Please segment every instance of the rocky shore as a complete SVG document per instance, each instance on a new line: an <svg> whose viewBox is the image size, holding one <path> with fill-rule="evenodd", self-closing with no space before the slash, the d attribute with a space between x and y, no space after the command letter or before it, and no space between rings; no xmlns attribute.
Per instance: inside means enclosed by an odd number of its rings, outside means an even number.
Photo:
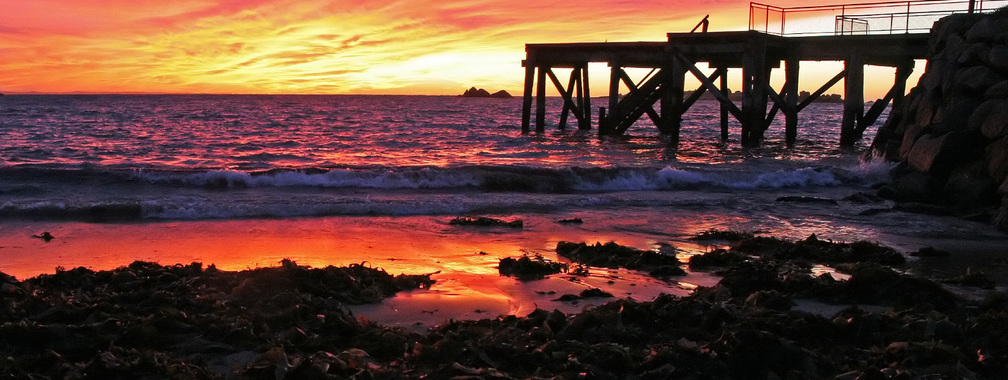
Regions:
<svg viewBox="0 0 1008 380"><path fill-rule="evenodd" d="M975 271L942 284L901 273L902 254L868 242L839 243L810 238L795 242L751 234L712 232L695 237L724 247L690 259L689 269L715 272L724 278L714 287L701 287L687 297L662 296L646 302L621 299L574 314L538 309L524 316L507 316L467 321L448 320L424 333L378 325L350 314L345 305L378 301L393 294L431 286L429 276L393 276L365 265L316 269L285 261L279 266L231 273L198 264L165 266L140 261L111 271L64 270L22 281L4 275L0 283L0 336L4 336L0 372L12 378L339 379L485 378L706 379L846 379L1001 378L1008 368L1008 305L1000 291L973 299L956 296L947 289L990 288L991 281ZM612 243L597 245L561 243L557 251L615 250L628 252L626 263L639 264L642 252ZM846 275L812 274L814 265L830 265Z"/></svg>
<svg viewBox="0 0 1008 380"><path fill-rule="evenodd" d="M912 89L901 107L894 109L872 143L872 153L902 163L895 170L892 184L882 189L880 195L908 205L908 209L921 209L936 213L954 214L993 223L1008 231L1008 9L1002 9L992 14L961 14L945 17L933 26L929 45L928 64L917 86ZM916 205L928 205L937 207L920 207Z"/></svg>

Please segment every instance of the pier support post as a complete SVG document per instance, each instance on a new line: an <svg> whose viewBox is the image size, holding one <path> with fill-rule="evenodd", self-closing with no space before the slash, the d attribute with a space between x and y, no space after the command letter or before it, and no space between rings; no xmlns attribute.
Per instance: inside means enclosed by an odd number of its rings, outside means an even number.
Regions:
<svg viewBox="0 0 1008 380"><path fill-rule="evenodd" d="M536 87L536 133L544 133L545 129L545 116L546 106L545 101L546 93L546 72L549 67L539 66Z"/></svg>
<svg viewBox="0 0 1008 380"><path fill-rule="evenodd" d="M864 68L865 62L862 53L854 52L845 62L847 74L845 78L845 82L844 107L841 128L840 145L844 147L849 147L854 145L861 139L861 135L857 131L858 124L864 114Z"/></svg>
<svg viewBox="0 0 1008 380"><path fill-rule="evenodd" d="M584 62L580 68L579 81L579 89L578 93L581 98L581 109L583 113L583 117L579 122L579 130L587 130L591 129L592 112L591 101L590 88L588 76L588 63Z"/></svg>
<svg viewBox="0 0 1008 380"><path fill-rule="evenodd" d="M683 101L684 101L685 71L682 65L675 59L669 61L665 65L669 73L665 78L661 85L661 101L660 105L661 113L658 128L661 134L671 136L678 141L682 118L685 111Z"/></svg>
<svg viewBox="0 0 1008 380"><path fill-rule="evenodd" d="M743 54L743 96L742 112L744 117L741 121L742 127L742 145L747 147L758 146L762 139L764 128L767 103L766 89L769 84L769 71L766 64L766 43L760 39L752 41Z"/></svg>
<svg viewBox="0 0 1008 380"><path fill-rule="evenodd" d="M795 53L790 53L785 62L785 76L784 99L785 105L783 109L785 116L785 138L787 146L792 146L796 142L798 119L798 91L799 69L800 61Z"/></svg>
<svg viewBox="0 0 1008 380"><path fill-rule="evenodd" d="M522 123L522 133L525 134L529 133L530 129L531 113L532 100L533 92L532 92L535 76L535 67L526 60L522 62L525 67L524 89L523 94Z"/></svg>
<svg viewBox="0 0 1008 380"><path fill-rule="evenodd" d="M619 62L613 61L611 64L608 103L607 114L600 112L598 131L598 135L607 135L612 134L615 126L611 119L619 101L619 96L620 84L622 80L623 72Z"/></svg>
<svg viewBox="0 0 1008 380"><path fill-rule="evenodd" d="M906 93L906 83L913 71L915 64L913 60L909 60L898 66L897 66L895 75L896 77L896 82L894 85L894 91L892 109L897 109L903 105Z"/></svg>
<svg viewBox="0 0 1008 380"><path fill-rule="evenodd" d="M729 119L728 121L729 113L729 108L724 102L720 102L720 121L721 141L727 141L729 138ZM729 101L731 95L728 86L727 72L728 68L724 66L720 66L716 69L720 76L719 88L722 94L729 97Z"/></svg>

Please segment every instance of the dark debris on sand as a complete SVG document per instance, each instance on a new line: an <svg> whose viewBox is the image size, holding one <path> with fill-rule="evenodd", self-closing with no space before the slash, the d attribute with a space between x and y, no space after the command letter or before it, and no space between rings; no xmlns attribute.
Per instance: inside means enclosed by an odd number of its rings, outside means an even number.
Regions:
<svg viewBox="0 0 1008 380"><path fill-rule="evenodd" d="M548 275L567 272L568 268L567 264L551 261L546 259L541 256L534 256L524 255L519 258L506 257L500 260L498 266L499 275L511 276L523 281L541 279Z"/></svg>
<svg viewBox="0 0 1008 380"><path fill-rule="evenodd" d="M328 379L669 379L1001 379L1008 370L1008 299L1001 291L991 291L982 302L960 299L936 283L895 271L885 264L871 260L846 264L849 280L837 280L829 275L812 276L806 255L754 251L752 245L727 249L729 256L746 255L746 260L723 260L722 281L713 287L701 287L686 297L663 295L646 303L622 298L572 315L538 309L525 316L503 316L472 321L450 320L422 334L374 324L351 316L342 304L377 300L391 292L430 285L423 276L400 278L360 265L343 268L309 269L288 262L280 267L233 273L195 265L166 267L140 262L112 271L95 272L79 268L20 282L8 276L0 276L0 335L3 339L0 373L16 378ZM811 301L845 307L830 315L810 312L795 305ZM845 243L812 242L802 244L826 253L855 249ZM790 252L796 248L775 242L762 247Z"/></svg>
<svg viewBox="0 0 1008 380"><path fill-rule="evenodd" d="M458 217L449 221L449 225L466 226L493 227L498 227L523 228L523 222L520 218L509 222L504 220L486 217Z"/></svg>
<svg viewBox="0 0 1008 380"><path fill-rule="evenodd" d="M616 268L622 268L660 273L665 276L676 275L686 275L685 271L680 268L681 262L674 256L652 251L641 250L620 245L614 242L609 242L604 244L598 243L591 245L561 241L557 245L556 250L557 254L579 263L595 267Z"/></svg>

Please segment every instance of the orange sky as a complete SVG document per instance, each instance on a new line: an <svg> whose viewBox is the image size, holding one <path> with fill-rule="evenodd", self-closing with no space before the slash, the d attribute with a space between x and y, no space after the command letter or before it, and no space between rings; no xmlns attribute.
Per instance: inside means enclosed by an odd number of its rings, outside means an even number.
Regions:
<svg viewBox="0 0 1008 380"><path fill-rule="evenodd" d="M711 13L711 30L746 30L750 2L737 0L677 1L626 0L532 1L504 0L435 1L423 0L222 0L0 0L0 92L54 92L261 93L322 93L457 94L471 85L520 93L525 43L551 42L663 40L667 31L689 31L706 13Z"/></svg>

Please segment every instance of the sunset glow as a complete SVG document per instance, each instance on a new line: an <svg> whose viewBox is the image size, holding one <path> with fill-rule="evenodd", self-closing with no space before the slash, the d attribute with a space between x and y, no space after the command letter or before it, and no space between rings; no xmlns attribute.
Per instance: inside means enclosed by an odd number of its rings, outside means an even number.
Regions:
<svg viewBox="0 0 1008 380"><path fill-rule="evenodd" d="M550 3L481 0L444 2L412 1L279 0L227 1L187 0L178 1L0 0L0 91L61 93L78 92L229 93L328 93L455 94L472 85L519 92L522 78L521 62L525 43L551 42L663 40L666 32L688 30L707 13L712 13L712 30L738 30L746 28L749 3L740 1L703 3L659 1L622 2L592 1Z"/></svg>

